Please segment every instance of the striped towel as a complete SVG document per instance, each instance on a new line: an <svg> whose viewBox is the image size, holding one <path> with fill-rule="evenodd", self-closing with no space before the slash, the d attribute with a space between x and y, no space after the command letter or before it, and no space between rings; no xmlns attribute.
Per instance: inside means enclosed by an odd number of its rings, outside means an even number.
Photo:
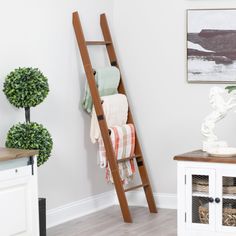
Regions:
<svg viewBox="0 0 236 236"><path fill-rule="evenodd" d="M110 136L114 150L117 160L124 158L126 158L134 155L135 141L135 129L133 124L126 124L122 126L114 126L110 128L111 133ZM120 176L123 183L123 184L127 184L132 180L135 173L135 169L134 162L133 160L128 160L118 164ZM113 179L111 173L108 162L107 163L106 153L103 141L101 138L99 141L99 163L101 168L106 168L106 178L107 182L112 182L113 184Z"/></svg>
<svg viewBox="0 0 236 236"><path fill-rule="evenodd" d="M105 96L114 94L119 93L117 89L120 81L120 72L118 68L113 66L108 67L99 69L96 70L95 79L96 85L97 85L100 96ZM93 103L89 87L87 82L86 80L85 91L85 96L83 102L83 108L89 113L91 113L93 105Z"/></svg>

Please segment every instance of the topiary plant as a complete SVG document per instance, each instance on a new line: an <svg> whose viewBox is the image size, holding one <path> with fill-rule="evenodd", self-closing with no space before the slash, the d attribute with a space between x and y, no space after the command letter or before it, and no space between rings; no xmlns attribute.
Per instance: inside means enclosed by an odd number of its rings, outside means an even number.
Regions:
<svg viewBox="0 0 236 236"><path fill-rule="evenodd" d="M26 123L20 123L13 126L12 126L8 132L6 142L6 147L11 148L31 149L35 149L39 150L38 161L38 166L42 165L43 163L47 161L50 155L52 150L53 142L50 133L42 125L35 122L30 122Z"/></svg>
<svg viewBox="0 0 236 236"><path fill-rule="evenodd" d="M3 90L10 103L19 108L25 108L25 117L26 123L20 123L11 127L7 135L6 147L13 148L31 149L35 149L39 150L38 162L38 166L42 165L43 163L47 161L50 155L52 149L53 143L50 133L41 125L34 122L30 122L30 107L33 107L41 103L46 97L48 94L49 88L47 79L38 68L18 68L13 71L6 77Z"/></svg>
<svg viewBox="0 0 236 236"><path fill-rule="evenodd" d="M18 68L11 72L6 78L4 84L4 88L3 90L6 96L10 103L18 108L25 108L34 107L42 102L46 98L47 94L48 96L49 88L47 79L38 68Z"/></svg>

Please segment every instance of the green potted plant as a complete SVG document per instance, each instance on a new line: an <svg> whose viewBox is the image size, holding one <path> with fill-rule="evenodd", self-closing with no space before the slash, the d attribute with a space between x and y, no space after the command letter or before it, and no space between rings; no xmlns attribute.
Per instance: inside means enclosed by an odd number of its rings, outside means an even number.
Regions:
<svg viewBox="0 0 236 236"><path fill-rule="evenodd" d="M16 124L12 126L8 132L6 142L6 147L11 148L31 149L35 149L39 150L39 154L37 160L37 165L39 166L43 164L47 161L50 156L53 146L53 142L50 134L46 128L42 125L35 122L30 122L30 108L34 107L43 102L47 95L49 91L49 87L47 79L39 69L35 68L18 68L11 72L5 79L3 91L11 104L18 108L24 108L25 112L25 122ZM39 198L39 206L40 232L40 236L46 236L46 198Z"/></svg>

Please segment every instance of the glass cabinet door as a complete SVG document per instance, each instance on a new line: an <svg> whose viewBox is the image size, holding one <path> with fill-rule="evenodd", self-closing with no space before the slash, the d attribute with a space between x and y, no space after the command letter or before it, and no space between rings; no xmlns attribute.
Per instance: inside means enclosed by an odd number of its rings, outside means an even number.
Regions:
<svg viewBox="0 0 236 236"><path fill-rule="evenodd" d="M215 171L210 169L211 170L205 169L194 169L192 168L187 170L186 177L186 193L187 207L186 222L188 227L195 228L199 228L203 229L205 226L208 230L212 227L213 230L215 217L214 214L214 204L215 184Z"/></svg>
<svg viewBox="0 0 236 236"><path fill-rule="evenodd" d="M218 208L220 212L219 219L220 220L219 225L221 225L225 232L226 231L231 231L231 230L235 231L236 229L236 177L236 173L232 173L232 175L231 176L227 175L229 174L220 176L221 193L219 194L215 201L217 205L218 202Z"/></svg>

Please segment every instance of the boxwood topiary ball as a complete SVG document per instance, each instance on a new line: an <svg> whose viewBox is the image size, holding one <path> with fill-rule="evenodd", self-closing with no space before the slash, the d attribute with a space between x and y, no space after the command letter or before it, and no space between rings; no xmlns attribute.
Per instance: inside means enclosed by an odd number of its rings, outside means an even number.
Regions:
<svg viewBox="0 0 236 236"><path fill-rule="evenodd" d="M39 150L38 161L38 166L42 165L43 163L47 161L50 156L53 144L53 142L50 134L47 129L42 126L42 125L35 122L31 122L27 123L20 123L13 126L12 126L8 132L6 142L6 147L10 148L31 149L35 149Z"/></svg>
<svg viewBox="0 0 236 236"><path fill-rule="evenodd" d="M10 103L18 108L22 107L23 108L29 107L33 107L41 103L46 97L48 95L49 89L47 78L45 77L39 69L35 68L18 68L11 72L6 78L4 83L4 87L3 91Z"/></svg>

